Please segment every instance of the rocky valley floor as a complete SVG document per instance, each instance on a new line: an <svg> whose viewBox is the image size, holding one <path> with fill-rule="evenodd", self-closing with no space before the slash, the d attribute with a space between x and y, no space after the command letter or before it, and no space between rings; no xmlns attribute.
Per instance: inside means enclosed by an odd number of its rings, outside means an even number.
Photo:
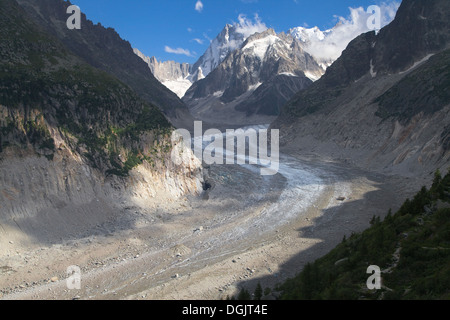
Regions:
<svg viewBox="0 0 450 320"><path fill-rule="evenodd" d="M395 209L409 196L417 191L417 180L364 172L334 163L316 159L302 159L298 156L282 155L279 175L268 177L259 176L259 171L247 166L213 166L208 171L213 188L197 197L189 196L172 202L162 201L153 208L143 208L121 204L119 213L109 222L97 226L92 234L73 236L51 244L8 241L1 244L0 269L0 299L222 299L236 294L243 286L252 292L259 281L264 288L272 287L299 272L303 265L327 253L346 235L365 229L374 215L384 216L390 208ZM78 266L81 270L81 290L68 290L66 280L69 276L66 271L69 266Z"/></svg>

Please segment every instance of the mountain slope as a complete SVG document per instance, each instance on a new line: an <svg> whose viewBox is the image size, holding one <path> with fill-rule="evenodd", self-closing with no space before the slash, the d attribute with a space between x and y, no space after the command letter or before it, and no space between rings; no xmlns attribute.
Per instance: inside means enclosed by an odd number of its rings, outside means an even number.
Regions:
<svg viewBox="0 0 450 320"><path fill-rule="evenodd" d="M105 171L113 168L115 163L111 157L114 148L107 149L108 144L115 142L117 147L130 143L128 136L138 136L143 132L156 129L162 132L171 130L171 125L158 109L142 100L127 86L103 71L93 68L71 53L60 43L50 35L35 27L32 23L21 25L14 21L15 12L10 14L3 7L2 18L2 29L5 33L2 40L2 71L1 102L4 112L2 141L8 145L25 146L30 145L37 151L45 149L55 151L54 139L50 138L50 128L62 130L62 134L68 134L66 138L73 137L77 147L85 145L93 165ZM116 134L119 129L125 130L126 134ZM16 19L25 20L27 16L23 14ZM67 140L67 145L74 142ZM140 126L134 125L140 121ZM8 15L12 16L7 20Z"/></svg>
<svg viewBox="0 0 450 320"><path fill-rule="evenodd" d="M201 163L193 157L184 157L178 166L172 161L171 152L174 145L170 138L173 127L158 108L144 100L128 86L111 75L88 64L70 50L52 34L38 24L13 0L5 0L0 3L0 205L1 243L13 240L53 242L84 232L104 222L122 210L120 202L150 205L160 197L169 199L201 190Z"/></svg>
<svg viewBox="0 0 450 320"><path fill-rule="evenodd" d="M377 35L373 32L362 34L350 43L339 59L328 68L324 76L307 89L299 93L284 106L282 114L272 126L281 129L283 143L286 148L299 150L303 153L314 153L352 163L358 166L408 175L420 175L448 164L449 155L447 139L450 120L448 112L450 102L447 92L449 77L448 56L450 25L446 17L450 11L449 1L436 0L430 1L404 0L401 5L393 22L381 30Z"/></svg>
<svg viewBox="0 0 450 320"><path fill-rule="evenodd" d="M138 57L134 53L130 43L124 40L111 28L105 28L99 24L95 25L82 13L81 30L70 30L73 32L67 32L66 21L69 16L66 12L67 7L71 4L62 0L18 0L19 4L27 11L36 23L44 27L47 31L55 36L71 51L93 67L100 69L114 76L129 86L148 102L158 106L175 125L189 117L188 111L180 99L172 92L155 79L144 62Z"/></svg>
<svg viewBox="0 0 450 320"><path fill-rule="evenodd" d="M263 32L252 35L242 44L240 48L230 53L222 63L205 78L195 83L188 91L183 99L196 116L210 121L219 115L225 113L234 119L229 119L230 123L238 118L242 118L253 116L273 116L278 114L278 108L282 105L295 93L312 83L307 77L318 79L323 72L313 58L302 50L299 42L291 36L282 33L277 35L273 29L269 29ZM251 122L253 120L248 117L247 121ZM235 116L230 116L233 112Z"/></svg>

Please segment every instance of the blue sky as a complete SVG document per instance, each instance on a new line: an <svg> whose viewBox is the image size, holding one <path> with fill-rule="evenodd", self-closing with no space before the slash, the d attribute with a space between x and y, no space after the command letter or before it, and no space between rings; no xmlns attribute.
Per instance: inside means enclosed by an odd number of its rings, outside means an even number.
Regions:
<svg viewBox="0 0 450 320"><path fill-rule="evenodd" d="M394 2L393 0L281 0L167 0L160 1L149 0L71 0L72 4L77 4L86 15L88 19L96 23L100 22L103 26L114 28L122 38L127 40L147 56L154 56L161 60L172 60L193 63L202 55L209 45L209 39L214 39L227 23L238 22L238 16L244 16L253 23L257 23L256 15L260 22L278 32L287 31L291 28L301 26L313 27L318 26L322 31L331 28L339 21L338 17L349 18L350 14L350 8L366 8L372 5Z"/></svg>

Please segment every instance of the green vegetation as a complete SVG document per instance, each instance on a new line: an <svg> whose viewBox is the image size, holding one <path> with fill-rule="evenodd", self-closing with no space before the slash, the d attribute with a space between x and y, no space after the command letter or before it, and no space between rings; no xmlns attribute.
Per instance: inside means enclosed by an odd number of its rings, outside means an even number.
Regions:
<svg viewBox="0 0 450 320"><path fill-rule="evenodd" d="M0 143L0 153L5 148L11 145L10 137L14 135L17 144L18 141L24 145L28 143L33 145L38 149L53 152L55 151L54 139L53 139L42 115L40 114L34 117L29 117L27 121L23 118L19 119L9 119L11 118L2 119L6 124L0 127L1 136Z"/></svg>
<svg viewBox="0 0 450 320"><path fill-rule="evenodd" d="M244 288L240 291L240 292L237 298L237 300L243 301L247 300L251 300L251 296L249 292Z"/></svg>
<svg viewBox="0 0 450 320"><path fill-rule="evenodd" d="M27 142L39 149L55 150L54 142L50 135L48 127L44 119L48 119L49 125L59 128L61 132L76 139L76 143L72 148L83 147L88 151L84 154L94 167L105 170L109 173L126 176L129 171L144 160L136 161L136 154L143 151L129 152L131 158L122 163L117 161L105 166L118 149L133 146L137 149L143 133L152 132L156 138L165 136L171 132L172 127L159 109L141 100L130 88L103 72L82 64L71 69L60 69L55 72L37 73L22 66L5 66L8 75L3 77L0 89L0 104L21 115L16 120L7 122L7 125L0 128L3 136L1 150L8 145L26 145ZM39 112L42 116L39 124L33 120L26 120L26 112L32 105L34 112ZM15 141L11 141L10 137L16 137ZM16 138L23 134L21 139ZM171 148L166 146L165 151ZM55 118L56 122L50 120Z"/></svg>
<svg viewBox="0 0 450 320"><path fill-rule="evenodd" d="M261 299L263 295L263 291L262 287L260 283L258 283L254 293L254 300L258 301L261 300Z"/></svg>
<svg viewBox="0 0 450 320"><path fill-rule="evenodd" d="M43 115L39 115L39 120L28 120L24 125L25 130L28 141L33 144L38 145L40 149L48 149L54 151L55 149L54 140L51 136L42 116Z"/></svg>
<svg viewBox="0 0 450 320"><path fill-rule="evenodd" d="M258 283L254 291L253 295L251 295L249 291L247 289L243 288L242 288L237 296L238 297L227 297L227 300L238 300L242 301L249 300L259 301L262 300L263 296L267 296L271 293L271 289L267 288L263 290L261 285L262 284Z"/></svg>
<svg viewBox="0 0 450 320"><path fill-rule="evenodd" d="M143 163L144 158L138 154L138 151L134 150L128 157L126 161L123 165L115 159L119 158L117 154L111 154L110 161L114 169L107 170L107 174L115 175L120 176L127 176L130 170L131 170L135 167Z"/></svg>
<svg viewBox="0 0 450 320"><path fill-rule="evenodd" d="M56 149L51 133L59 130L65 142L65 146L83 155L93 166L108 174L126 176L131 169L145 161L152 163L171 148L168 137L173 128L158 108L141 99L131 88L114 77L82 61L65 48L61 42L32 23L15 1L5 0L0 3L0 58L0 104L6 108L0 117L0 153L8 146L26 148L31 145L38 154L43 154L51 160ZM149 148L141 141L145 134L145 144L156 145L147 155L143 152Z"/></svg>
<svg viewBox="0 0 450 320"><path fill-rule="evenodd" d="M432 187L428 190L425 186L412 200L408 199L395 214L389 213L383 221L378 217L374 217L370 228L359 234L353 234L325 256L307 265L299 275L287 281L277 289L282 292L281 299L292 300L329 299L450 299L450 204L450 173L443 178L437 170ZM370 274L366 273L369 265L378 265L382 271L382 290L367 290L366 282Z"/></svg>

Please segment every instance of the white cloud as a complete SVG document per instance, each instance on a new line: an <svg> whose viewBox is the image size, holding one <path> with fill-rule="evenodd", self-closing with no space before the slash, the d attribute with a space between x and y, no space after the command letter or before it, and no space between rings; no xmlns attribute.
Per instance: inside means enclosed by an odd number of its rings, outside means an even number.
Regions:
<svg viewBox="0 0 450 320"><path fill-rule="evenodd" d="M243 14L238 15L238 22L233 22L235 29L236 33L242 34L243 39L230 39L225 43L221 45L220 49L228 49L231 51L233 51L242 45L243 42L249 37L254 34L263 32L269 28L261 20L257 14L255 14L254 19L249 19ZM216 41L215 39L211 41ZM204 36L207 37L207 35Z"/></svg>
<svg viewBox="0 0 450 320"><path fill-rule="evenodd" d="M247 18L245 14L240 14L238 17L238 23L235 23L236 27L236 31L243 34L245 38L247 38L253 34L262 32L268 29L268 27L261 20L258 15L259 14L255 14L254 18L254 22L250 19Z"/></svg>
<svg viewBox="0 0 450 320"><path fill-rule="evenodd" d="M394 1L391 3L383 3L381 7L382 13L382 17L381 26L385 26L394 20L395 17L401 1L400 2Z"/></svg>
<svg viewBox="0 0 450 320"><path fill-rule="evenodd" d="M372 13L367 13L365 8L360 7L358 8L349 8L350 12L350 16L347 18L336 16L339 21L337 25L333 28L331 33L327 34L323 40L312 41L304 50L319 59L331 59L335 60L340 56L342 52L352 40L361 34L366 32L371 31L367 25L367 22ZM381 11L381 27L383 27L390 23L394 19L400 3L396 1L388 3L383 3L380 5Z"/></svg>
<svg viewBox="0 0 450 320"><path fill-rule="evenodd" d="M181 48L178 48L174 49L168 46L165 46L165 52L170 53L181 55L185 55L189 57L193 57L194 55L189 50Z"/></svg>
<svg viewBox="0 0 450 320"><path fill-rule="evenodd" d="M198 0L195 5L195 10L199 12L202 12L203 8L203 4L202 1Z"/></svg>
<svg viewBox="0 0 450 320"><path fill-rule="evenodd" d="M202 39L194 38L193 41L197 42L199 44L203 44L203 40Z"/></svg>

